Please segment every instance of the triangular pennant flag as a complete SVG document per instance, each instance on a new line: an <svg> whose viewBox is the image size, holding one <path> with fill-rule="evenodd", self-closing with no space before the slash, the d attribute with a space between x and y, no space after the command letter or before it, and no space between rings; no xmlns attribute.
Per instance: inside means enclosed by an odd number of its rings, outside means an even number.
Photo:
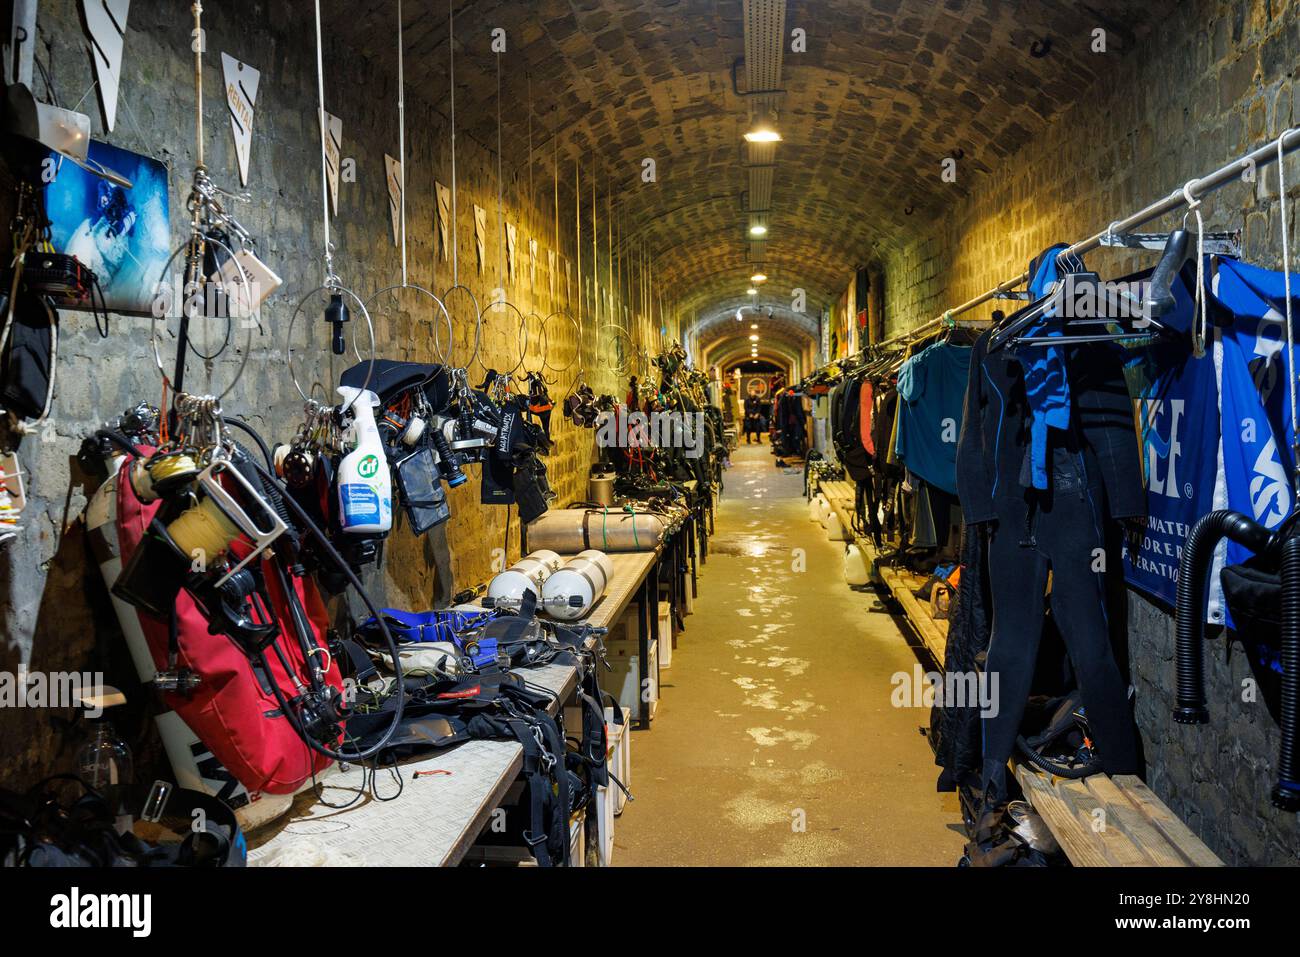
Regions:
<svg viewBox="0 0 1300 957"><path fill-rule="evenodd" d="M396 246L399 241L402 193L402 170L401 163L390 155L385 154L389 201L392 224L393 241Z"/></svg>
<svg viewBox="0 0 1300 957"><path fill-rule="evenodd" d="M550 294L553 303L556 297L557 270L556 251L552 249L547 250L549 272Z"/></svg>
<svg viewBox="0 0 1300 957"><path fill-rule="evenodd" d="M87 26L105 120L106 129L111 132L114 128L125 33L130 0L83 0L83 9Z"/></svg>
<svg viewBox="0 0 1300 957"><path fill-rule="evenodd" d="M338 203L341 156L341 139L342 119L322 110L325 135L325 145L327 174L333 215L338 216Z"/></svg>
<svg viewBox="0 0 1300 957"><path fill-rule="evenodd" d="M535 238L530 238L528 242L529 252L529 277L530 289L535 291L536 285L536 270L538 255L539 244Z"/></svg>
<svg viewBox="0 0 1300 957"><path fill-rule="evenodd" d="M435 186L437 198L437 208L438 228L441 241L441 256L443 260L447 261L450 246L449 231L449 225L451 221L451 192L449 188L435 181Z"/></svg>
<svg viewBox="0 0 1300 957"><path fill-rule="evenodd" d="M571 288L571 261L565 258L565 285L566 301L572 303Z"/></svg>
<svg viewBox="0 0 1300 957"><path fill-rule="evenodd" d="M248 180L254 105L260 77L260 71L222 52L223 75L238 159L241 185L247 186Z"/></svg>
<svg viewBox="0 0 1300 957"><path fill-rule="evenodd" d="M473 209L478 264L478 270L481 274L484 270L486 263L486 210L474 204Z"/></svg>
<svg viewBox="0 0 1300 957"><path fill-rule="evenodd" d="M506 222L506 238L507 272L509 279L514 280L516 272L517 227L513 224Z"/></svg>

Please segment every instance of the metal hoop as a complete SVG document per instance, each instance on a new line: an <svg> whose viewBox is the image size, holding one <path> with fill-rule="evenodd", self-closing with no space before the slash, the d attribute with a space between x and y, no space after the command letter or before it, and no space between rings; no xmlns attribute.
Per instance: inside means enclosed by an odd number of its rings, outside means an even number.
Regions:
<svg viewBox="0 0 1300 957"><path fill-rule="evenodd" d="M610 342L618 342L618 335L622 335L627 341L631 348L623 352L624 358L622 364L616 365L611 362L606 362L605 366L611 370L616 376L622 376L627 374L629 369L627 356L629 352L635 354L635 348L629 333L619 325L611 323L604 323L598 328L597 345L597 360L598 366L602 361L600 346L600 334L606 329L612 329L616 334L610 338Z"/></svg>
<svg viewBox="0 0 1300 957"><path fill-rule="evenodd" d="M516 364L503 374L511 376L522 367L525 361L528 343L528 336L526 318L522 312L512 303L506 299L501 299L490 302L480 315L485 318L488 312L497 307L504 307L514 311L521 321L518 334L520 345L520 356Z"/></svg>
<svg viewBox="0 0 1300 957"><path fill-rule="evenodd" d="M544 354L543 369L559 374L569 370L580 359L581 344L581 324L571 315L562 311L558 311L547 316L543 321L543 330L546 334L546 328L551 320L557 316L561 316L569 320L573 327L575 338L575 354L566 365L561 367L551 365L548 357ZM549 334L547 334L547 344L549 345Z"/></svg>
<svg viewBox="0 0 1300 957"><path fill-rule="evenodd" d="M456 364L456 367L468 370L477 359L480 348L482 327L482 311L479 306L477 299L469 288L463 284L455 283L444 291L441 298L445 308L453 292L460 291L469 297L474 309L475 326L473 351L468 361ZM450 361L454 356L454 327L450 343L447 363L448 367L455 365Z"/></svg>
<svg viewBox="0 0 1300 957"><path fill-rule="evenodd" d="M161 319L165 324L167 316L155 316L151 323L151 344L156 367L165 386L174 391L175 386L165 368L159 350L158 326ZM231 384L214 397L219 401L229 395L244 373L251 352L253 330L258 324L254 322L247 325L247 333L242 358ZM244 302L252 302L251 287L246 274L235 258L234 252L226 243L211 237L203 237L203 242L212 244L225 251L235 265L238 272ZM173 251L163 267L155 287L156 296L160 287L165 287L165 280L179 253L191 251L200 239L191 233L190 239ZM182 299L186 300L185 291L182 288ZM184 285L190 284L187 277ZM182 311L187 307L182 303Z"/></svg>
<svg viewBox="0 0 1300 957"><path fill-rule="evenodd" d="M441 299L424 287L411 283L399 283L382 288L373 294L366 302L367 307L381 296L387 293L395 293L399 290L410 290L423 294L433 301L441 311L446 321L449 337L449 346L453 335L453 328L450 315ZM435 333L433 338L438 363L445 367L447 363L447 356L442 352L436 349L438 342L437 331L438 325L436 311L431 321ZM409 342L406 352L409 357L412 350ZM410 342L414 343L414 329L412 334Z"/></svg>
<svg viewBox="0 0 1300 957"><path fill-rule="evenodd" d="M331 284L324 284L313 289L303 296L291 317L286 333L286 344L285 361L292 383L304 401L312 401L309 395L301 386L293 367L292 336L294 325L309 299L321 292L337 293L348 296L362 312L369 332L371 352L366 378L361 388L353 399L339 409L340 414L347 412L359 396L361 391L367 391L373 376L376 354L376 343L373 323L365 303L351 290L341 285ZM358 355L358 361L363 361L355 344L355 336L353 336L353 351ZM333 359L331 354L331 366Z"/></svg>
<svg viewBox="0 0 1300 957"><path fill-rule="evenodd" d="M546 327L546 319L536 312L531 312L524 317L525 338L527 343L527 324L529 319L537 319L540 324L540 339L539 353L542 359L540 367L536 370L529 370L526 363L526 353L521 367L525 375L537 374L543 376L547 370L546 355L549 348L549 338Z"/></svg>

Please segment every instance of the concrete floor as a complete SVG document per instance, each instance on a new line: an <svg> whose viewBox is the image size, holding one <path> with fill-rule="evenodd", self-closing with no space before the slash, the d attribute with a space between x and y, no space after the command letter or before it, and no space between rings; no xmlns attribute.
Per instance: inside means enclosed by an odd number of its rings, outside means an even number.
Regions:
<svg viewBox="0 0 1300 957"><path fill-rule="evenodd" d="M918 660L890 615L874 610L875 596L850 590L843 581L841 543L830 543L821 527L808 521L801 476L778 469L767 445L748 447L742 442L732 459L707 563L701 570L698 598L664 678L658 714L650 731L633 733L633 801L615 827L614 865L789 865L956 865L965 840L955 795L936 793L937 766L919 727L928 723L928 709L892 706L891 677L900 672L911 676Z"/></svg>

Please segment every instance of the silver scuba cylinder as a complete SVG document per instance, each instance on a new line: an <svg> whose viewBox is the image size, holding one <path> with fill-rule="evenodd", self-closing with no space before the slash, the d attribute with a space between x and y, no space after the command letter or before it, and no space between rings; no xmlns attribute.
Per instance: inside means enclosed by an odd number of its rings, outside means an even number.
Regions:
<svg viewBox="0 0 1300 957"><path fill-rule="evenodd" d="M514 565L494 577L489 584L484 605L515 611L519 609L526 591L531 590L538 599L542 597L544 582L564 564L560 555L553 551L542 549L533 552L522 558Z"/></svg>
<svg viewBox="0 0 1300 957"><path fill-rule="evenodd" d="M590 549L581 552L549 577L543 585L542 606L549 616L562 620L573 620L586 616L594 605L603 595L612 576L612 565L608 556L599 550Z"/></svg>

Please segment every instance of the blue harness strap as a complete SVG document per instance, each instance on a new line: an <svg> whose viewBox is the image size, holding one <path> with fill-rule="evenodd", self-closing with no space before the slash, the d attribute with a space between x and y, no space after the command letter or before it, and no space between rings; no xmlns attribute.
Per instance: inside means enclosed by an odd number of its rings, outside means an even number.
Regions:
<svg viewBox="0 0 1300 957"><path fill-rule="evenodd" d="M1048 486L1047 448L1049 428L1068 429L1070 421L1070 394L1064 350L1057 346L1047 346L1029 350L1033 354L1023 363L1026 398L1031 411L1030 460L1033 488L1045 490ZM1049 285L1059 279L1057 256L1067 245L1057 244L1044 251L1031 266L1032 277L1028 287L1035 300L1045 296ZM1046 321L1040 320L1027 331L1026 336L1044 335L1049 338L1060 335L1059 331L1048 329ZM1048 317L1056 315L1050 308L1044 315Z"/></svg>
<svg viewBox="0 0 1300 957"><path fill-rule="evenodd" d="M442 642L454 644L458 649L463 647L462 634L480 626L494 617L495 611L470 612L453 610L433 610L422 612L412 612L399 609L380 609L388 628L399 643L425 643ZM494 638L479 642L477 650L471 657L476 666L496 660L496 643ZM359 631L370 632L378 629L377 620L372 616L360 624Z"/></svg>

